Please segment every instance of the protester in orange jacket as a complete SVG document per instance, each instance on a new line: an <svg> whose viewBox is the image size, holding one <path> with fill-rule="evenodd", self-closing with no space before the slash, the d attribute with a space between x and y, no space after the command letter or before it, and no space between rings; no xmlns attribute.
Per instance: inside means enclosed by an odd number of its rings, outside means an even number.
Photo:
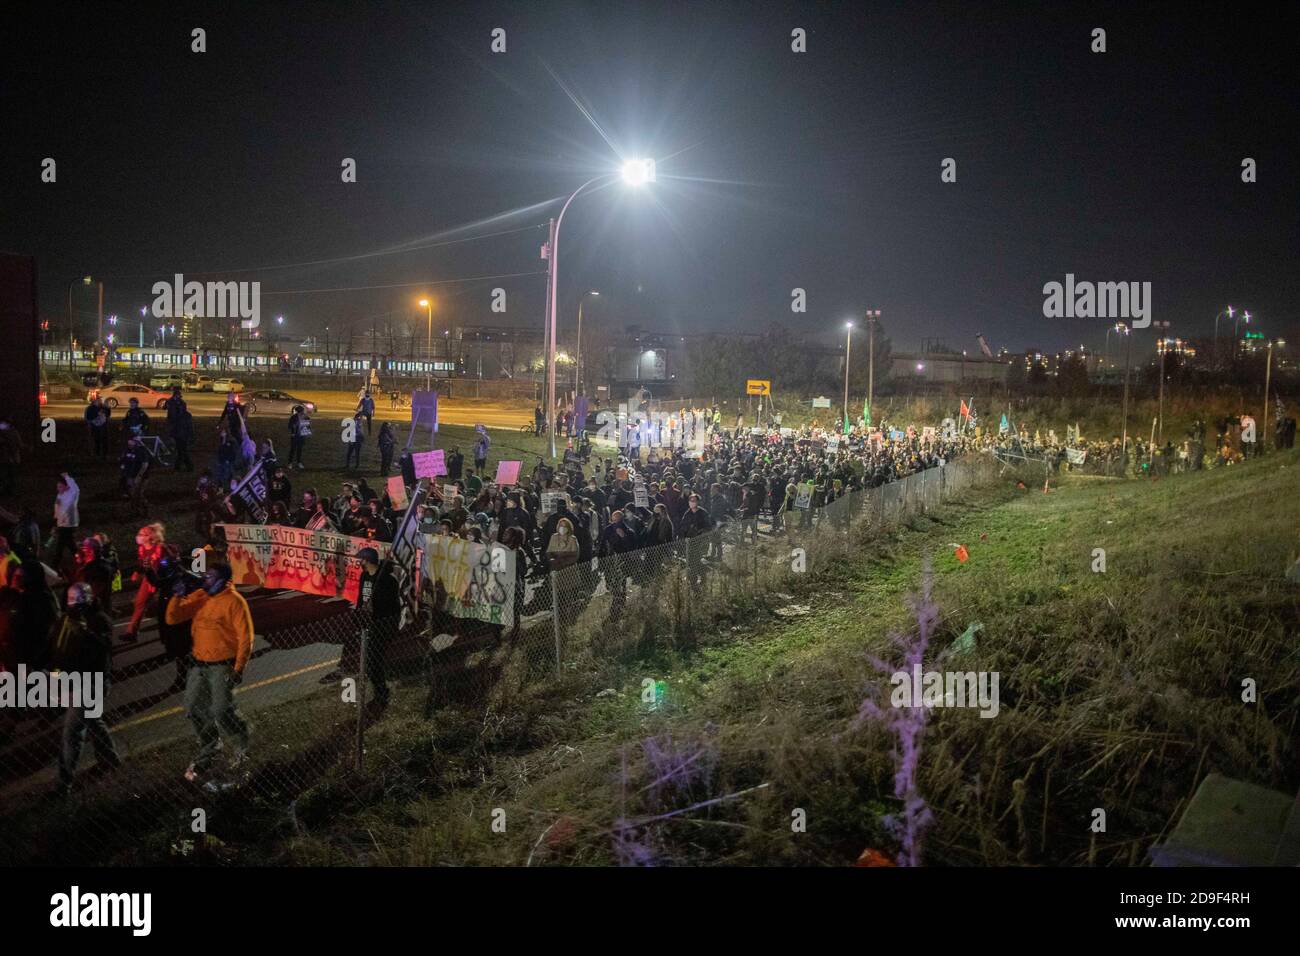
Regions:
<svg viewBox="0 0 1300 956"><path fill-rule="evenodd" d="M175 625L190 620L193 645L184 698L186 711L199 738L200 752L184 774L187 780L198 783L211 769L223 734L234 741L231 770L241 770L246 763L249 733L247 724L237 710L233 697L234 686L240 682L252 649L253 627L248 603L231 584L232 573L229 564L219 563L209 567L204 575L202 588L184 596L184 583L178 580L176 596L168 605L165 614L166 623Z"/></svg>

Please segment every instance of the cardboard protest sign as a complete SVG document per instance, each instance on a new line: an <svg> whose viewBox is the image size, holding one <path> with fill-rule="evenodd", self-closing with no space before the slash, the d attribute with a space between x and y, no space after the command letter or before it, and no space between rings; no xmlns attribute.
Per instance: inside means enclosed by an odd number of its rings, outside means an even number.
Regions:
<svg viewBox="0 0 1300 956"><path fill-rule="evenodd" d="M424 424L429 425L435 434L438 430L438 395L436 391L427 391L417 390L412 392L411 405L412 438L419 425Z"/></svg>
<svg viewBox="0 0 1300 956"><path fill-rule="evenodd" d="M402 476L398 475L387 478L387 485L388 495L392 503L393 509L399 509L404 508L407 502L406 488Z"/></svg>
<svg viewBox="0 0 1300 956"><path fill-rule="evenodd" d="M560 500L566 498L563 492L551 491L541 493L540 509L542 514L549 515L558 511L558 505Z"/></svg>
<svg viewBox="0 0 1300 956"><path fill-rule="evenodd" d="M634 506L637 508L643 508L647 509L650 507L647 487L644 483L638 482L634 487Z"/></svg>
<svg viewBox="0 0 1300 956"><path fill-rule="evenodd" d="M442 489L443 493L444 502L450 502L451 499L460 494L460 491L458 486L454 484L445 484Z"/></svg>
<svg viewBox="0 0 1300 956"><path fill-rule="evenodd" d="M251 525L223 524L228 547L227 558L232 570L232 581L236 584L288 589L321 596L342 597L355 603L358 597L361 567L355 556L361 548L370 547L377 549L381 560L388 556L391 545L369 539L279 525Z"/></svg>
<svg viewBox="0 0 1300 956"><path fill-rule="evenodd" d="M826 452L830 454L835 454L839 451L840 437L837 435L830 437L827 441Z"/></svg>
<svg viewBox="0 0 1300 956"><path fill-rule="evenodd" d="M448 474L445 459L445 452L442 448L430 451L417 453L412 456L412 460L417 478L442 476Z"/></svg>
<svg viewBox="0 0 1300 956"><path fill-rule="evenodd" d="M814 486L813 482L809 481L800 484L798 487L798 492L795 504L796 509L806 510L810 509Z"/></svg>
<svg viewBox="0 0 1300 956"><path fill-rule="evenodd" d="M499 461L495 481L498 486L503 487L512 486L518 483L518 478L521 467L521 461Z"/></svg>

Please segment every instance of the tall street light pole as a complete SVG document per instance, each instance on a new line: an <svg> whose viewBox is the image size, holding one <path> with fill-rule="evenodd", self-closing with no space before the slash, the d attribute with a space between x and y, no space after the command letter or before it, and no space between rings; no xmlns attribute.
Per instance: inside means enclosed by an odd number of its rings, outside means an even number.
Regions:
<svg viewBox="0 0 1300 956"><path fill-rule="evenodd" d="M846 428L849 418L848 406L849 384L849 373L851 353L851 334L854 326L852 321L845 322L846 332L846 350L845 369L844 390L843 413Z"/></svg>
<svg viewBox="0 0 1300 956"><path fill-rule="evenodd" d="M431 391L431 373L432 349L432 303L431 299L420 299L419 305L427 308L427 331L426 354L426 391Z"/></svg>
<svg viewBox="0 0 1300 956"><path fill-rule="evenodd" d="M1270 339L1267 350L1266 375L1264 392L1263 427L1263 433L1260 438L1260 448L1264 449L1267 438L1268 416L1268 408L1271 374L1271 363L1274 345L1274 341ZM1285 340L1279 339L1275 341L1278 346L1285 346Z"/></svg>
<svg viewBox="0 0 1300 956"><path fill-rule="evenodd" d="M1225 309L1216 314L1214 325L1213 352L1213 363L1217 370L1219 357L1218 352L1218 323L1220 318L1226 314L1229 318L1233 318L1236 310L1230 305Z"/></svg>
<svg viewBox="0 0 1300 956"><path fill-rule="evenodd" d="M599 290L591 290L580 297L579 301L577 331L577 338L575 350L574 393L575 403L577 397L580 393L580 374L582 315L583 303L587 295L600 296Z"/></svg>
<svg viewBox="0 0 1300 956"><path fill-rule="evenodd" d="M1168 329L1171 323L1167 320L1152 322L1153 326L1161 328L1163 332L1162 338L1158 339L1159 351L1159 376L1158 420L1157 443L1163 443L1163 404L1165 355L1168 348Z"/></svg>
<svg viewBox="0 0 1300 956"><path fill-rule="evenodd" d="M547 255L549 266L549 344L547 360L548 387L547 406L547 426L549 437L549 452L552 459L556 458L556 418L555 395L556 365L556 326L558 287L558 240L564 216L573 200L595 183L615 178L618 174L606 174L590 179L575 190L565 202L551 229ZM629 185L638 186L655 181L656 177L654 160L634 159L624 163L621 170L622 179Z"/></svg>
<svg viewBox="0 0 1300 956"><path fill-rule="evenodd" d="M874 332L876 322L880 315L880 309L867 311L865 316L869 331L869 374L867 407L869 415L874 402Z"/></svg>
<svg viewBox="0 0 1300 956"><path fill-rule="evenodd" d="M1241 342L1239 332L1240 321L1244 320L1248 326L1252 317L1248 310L1243 310L1234 321L1233 364L1234 371L1237 367L1241 350Z"/></svg>

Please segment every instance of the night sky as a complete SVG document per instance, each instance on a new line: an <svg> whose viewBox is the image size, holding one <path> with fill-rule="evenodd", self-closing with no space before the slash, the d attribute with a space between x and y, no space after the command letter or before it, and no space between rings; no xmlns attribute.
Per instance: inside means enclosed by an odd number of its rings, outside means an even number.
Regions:
<svg viewBox="0 0 1300 956"><path fill-rule="evenodd" d="M37 256L43 313L61 321L71 279L89 273L106 281L106 311L137 316L154 282L172 278L260 280L264 315L282 313L295 335L389 314L420 325L414 300L433 292L436 322L541 326L545 280L538 250L558 199L631 155L658 157L659 182L640 192L613 185L574 202L561 237L561 325L571 325L581 291L602 290L590 320L681 333L761 328L775 320L832 343L848 318L877 307L897 349L934 336L971 351L981 330L995 348L1099 346L1107 321L1042 317L1043 285L1050 280L1151 281L1155 318L1172 320L1175 334L1204 334L1227 303L1251 309L1265 333L1300 338L1295 306L1300 291L1294 34L1276 7L818 3L469 3L31 6L0 38L3 137L0 141L0 249ZM507 289L508 313L490 312L490 289ZM807 314L790 312L791 288L807 289ZM790 52L792 28L808 30L808 53ZM56 158L58 183L40 183L40 161ZM1108 53L1090 52L1092 27L1106 28ZM207 53L190 53L190 29L207 30ZM340 182L342 158L357 159L358 183ZM493 27L507 30L507 53L489 52ZM1258 183L1241 182L1242 158L1258 161ZM957 183L940 182L943 158L957 159Z"/></svg>

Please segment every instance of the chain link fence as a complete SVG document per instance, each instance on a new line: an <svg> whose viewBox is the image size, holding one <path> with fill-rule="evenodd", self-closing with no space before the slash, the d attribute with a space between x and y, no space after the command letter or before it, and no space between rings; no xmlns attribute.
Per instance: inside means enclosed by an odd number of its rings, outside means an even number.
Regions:
<svg viewBox="0 0 1300 956"><path fill-rule="evenodd" d="M220 814L225 840L302 832L304 797L323 789L329 802L368 799L381 769L366 763L366 738L391 718L420 721L448 708L509 707L510 695L593 662L629 660L658 649L691 647L716 617L850 558L864 541L995 477L1001 465L991 456L973 456L877 487L848 493L822 506L728 521L703 534L525 576L514 566L470 578L467 588L492 589L490 620L461 616L472 602L449 596L443 581L419 580L419 612L410 620L376 621L342 601L312 602L313 613L328 615L258 635L240 681L232 684L230 665L195 663L175 641L147 640L115 651L100 714L45 705L0 708L0 864L132 864L192 858L222 862L224 843L205 837L207 815ZM259 593L253 600L290 598L294 593Z"/></svg>

